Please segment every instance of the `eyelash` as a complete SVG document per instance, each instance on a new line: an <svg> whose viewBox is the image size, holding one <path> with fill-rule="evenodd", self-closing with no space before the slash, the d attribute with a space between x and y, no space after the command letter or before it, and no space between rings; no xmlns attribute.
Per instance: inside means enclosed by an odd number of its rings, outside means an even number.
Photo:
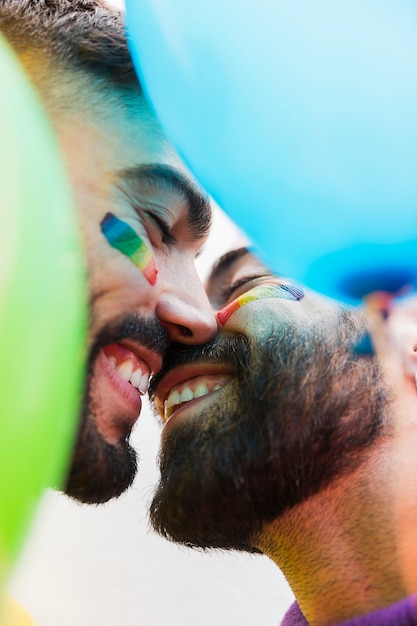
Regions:
<svg viewBox="0 0 417 626"><path fill-rule="evenodd" d="M236 281L227 287L223 289L221 295L224 300L227 301L229 300L235 291L244 285L260 278L264 278L265 276L269 276L269 274L260 274L256 275L244 277Z"/></svg>
<svg viewBox="0 0 417 626"><path fill-rule="evenodd" d="M166 223L162 220L156 215L150 212L145 211L145 215L155 223L162 234L162 238L161 240L163 244L168 245L172 245L176 243L176 239L175 238L170 231Z"/></svg>

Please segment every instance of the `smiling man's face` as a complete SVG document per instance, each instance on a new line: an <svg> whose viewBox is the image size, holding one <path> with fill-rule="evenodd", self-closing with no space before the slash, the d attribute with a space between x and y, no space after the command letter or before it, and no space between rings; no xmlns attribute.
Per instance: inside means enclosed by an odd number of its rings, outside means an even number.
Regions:
<svg viewBox="0 0 417 626"><path fill-rule="evenodd" d="M66 488L68 494L84 502L103 502L120 494L132 482L136 469L136 455L129 443L130 434L141 410L141 397L147 390L150 376L161 368L163 353L170 341L199 345L215 336L217 326L214 313L195 268L195 258L207 238L211 219L211 209L207 199L192 181L189 173L166 140L142 92L129 51L123 14L102 0L1 0L0 5L0 27L14 48L28 76L38 92L59 141L74 193L85 256L90 299L87 362L83 413Z"/></svg>
<svg viewBox="0 0 417 626"><path fill-rule="evenodd" d="M171 340L196 345L212 338L216 330L215 317L195 268L194 261L208 235L211 213L209 203L193 183L182 165L165 140L143 98L130 95L88 109L61 116L57 127L79 208L79 217L87 260L90 297L89 363L82 421L66 491L70 495L84 502L103 502L118 495L130 485L136 472L136 455L129 442L130 433L141 411L141 396L147 392L150 376L160 369L164 352Z"/></svg>
<svg viewBox="0 0 417 626"><path fill-rule="evenodd" d="M160 462L161 479L151 507L151 521L157 531L175 541L189 545L257 551L256 537L264 525L326 486L337 476L352 469L382 431L384 392L375 360L353 356L352 348L365 329L360 311L345 310L334 303L302 289L291 281L274 275L245 249L224 256L213 272L207 284L208 294L218 314L220 332L214 341L201 348L173 347L167 354L163 371L152 383L152 394L164 422Z"/></svg>

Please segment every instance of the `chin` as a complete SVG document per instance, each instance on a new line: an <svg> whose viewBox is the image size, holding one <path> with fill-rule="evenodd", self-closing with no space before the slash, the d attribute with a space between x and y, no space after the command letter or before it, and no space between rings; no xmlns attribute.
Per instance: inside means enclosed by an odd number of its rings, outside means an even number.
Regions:
<svg viewBox="0 0 417 626"><path fill-rule="evenodd" d="M137 454L129 442L127 436L115 444L109 444L100 433L91 419L87 419L83 424L78 437L64 490L67 495L80 502L90 504L101 504L119 496L130 487L137 473Z"/></svg>

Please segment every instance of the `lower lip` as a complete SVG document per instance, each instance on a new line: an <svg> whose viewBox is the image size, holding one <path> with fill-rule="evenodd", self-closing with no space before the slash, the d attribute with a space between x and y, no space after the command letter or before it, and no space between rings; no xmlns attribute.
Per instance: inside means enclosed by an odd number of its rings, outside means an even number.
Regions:
<svg viewBox="0 0 417 626"><path fill-rule="evenodd" d="M217 395L217 391L222 391L225 387L223 388L200 397L189 401L180 406L174 412L163 425L163 429L162 434L164 435L177 421L183 417L186 418L186 413L200 403L211 399L213 395ZM191 418L194 416L188 416Z"/></svg>
<svg viewBox="0 0 417 626"><path fill-rule="evenodd" d="M123 421L126 421L126 414L128 410L132 416L131 421L133 425L136 421L141 411L142 403L141 397L137 389L119 375L102 351L101 351L97 359L94 370L97 377L105 379L105 383L113 395L117 396L121 400L114 399L115 412L119 404L123 406Z"/></svg>

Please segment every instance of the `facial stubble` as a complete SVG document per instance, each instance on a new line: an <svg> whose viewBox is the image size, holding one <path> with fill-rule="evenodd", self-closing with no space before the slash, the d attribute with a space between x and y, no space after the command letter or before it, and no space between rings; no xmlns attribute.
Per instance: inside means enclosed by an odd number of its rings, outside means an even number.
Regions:
<svg viewBox="0 0 417 626"><path fill-rule="evenodd" d="M160 456L161 479L150 508L151 523L157 532L171 540L193 547L233 549L256 552L254 540L264 525L328 485L334 478L354 469L385 429L384 410L387 400L386 389L374 359L354 356L353 348L364 330L355 313L343 310L331 323L301 327L289 320L272 329L269 337L257 343L245 337L234 338L234 347L229 356L236 370L236 380L217 394L205 412L175 425L164 438ZM229 340L225 337L222 341L226 347ZM192 360L199 358L193 353Z"/></svg>
<svg viewBox="0 0 417 626"><path fill-rule="evenodd" d="M86 387L80 419L80 425L66 484L64 490L67 495L81 502L91 504L100 504L119 496L131 486L137 472L138 456L130 441L130 429L115 443L109 444L97 428L100 406L99 402L93 402L94 364L102 347L108 344L126 339L135 341L153 351L162 354L166 350L168 343L167 333L155 318L146 318L133 314L128 314L121 321L107 325L98 336L90 355ZM121 419L115 414L112 419L116 422ZM120 422L120 432L123 432L123 424Z"/></svg>

